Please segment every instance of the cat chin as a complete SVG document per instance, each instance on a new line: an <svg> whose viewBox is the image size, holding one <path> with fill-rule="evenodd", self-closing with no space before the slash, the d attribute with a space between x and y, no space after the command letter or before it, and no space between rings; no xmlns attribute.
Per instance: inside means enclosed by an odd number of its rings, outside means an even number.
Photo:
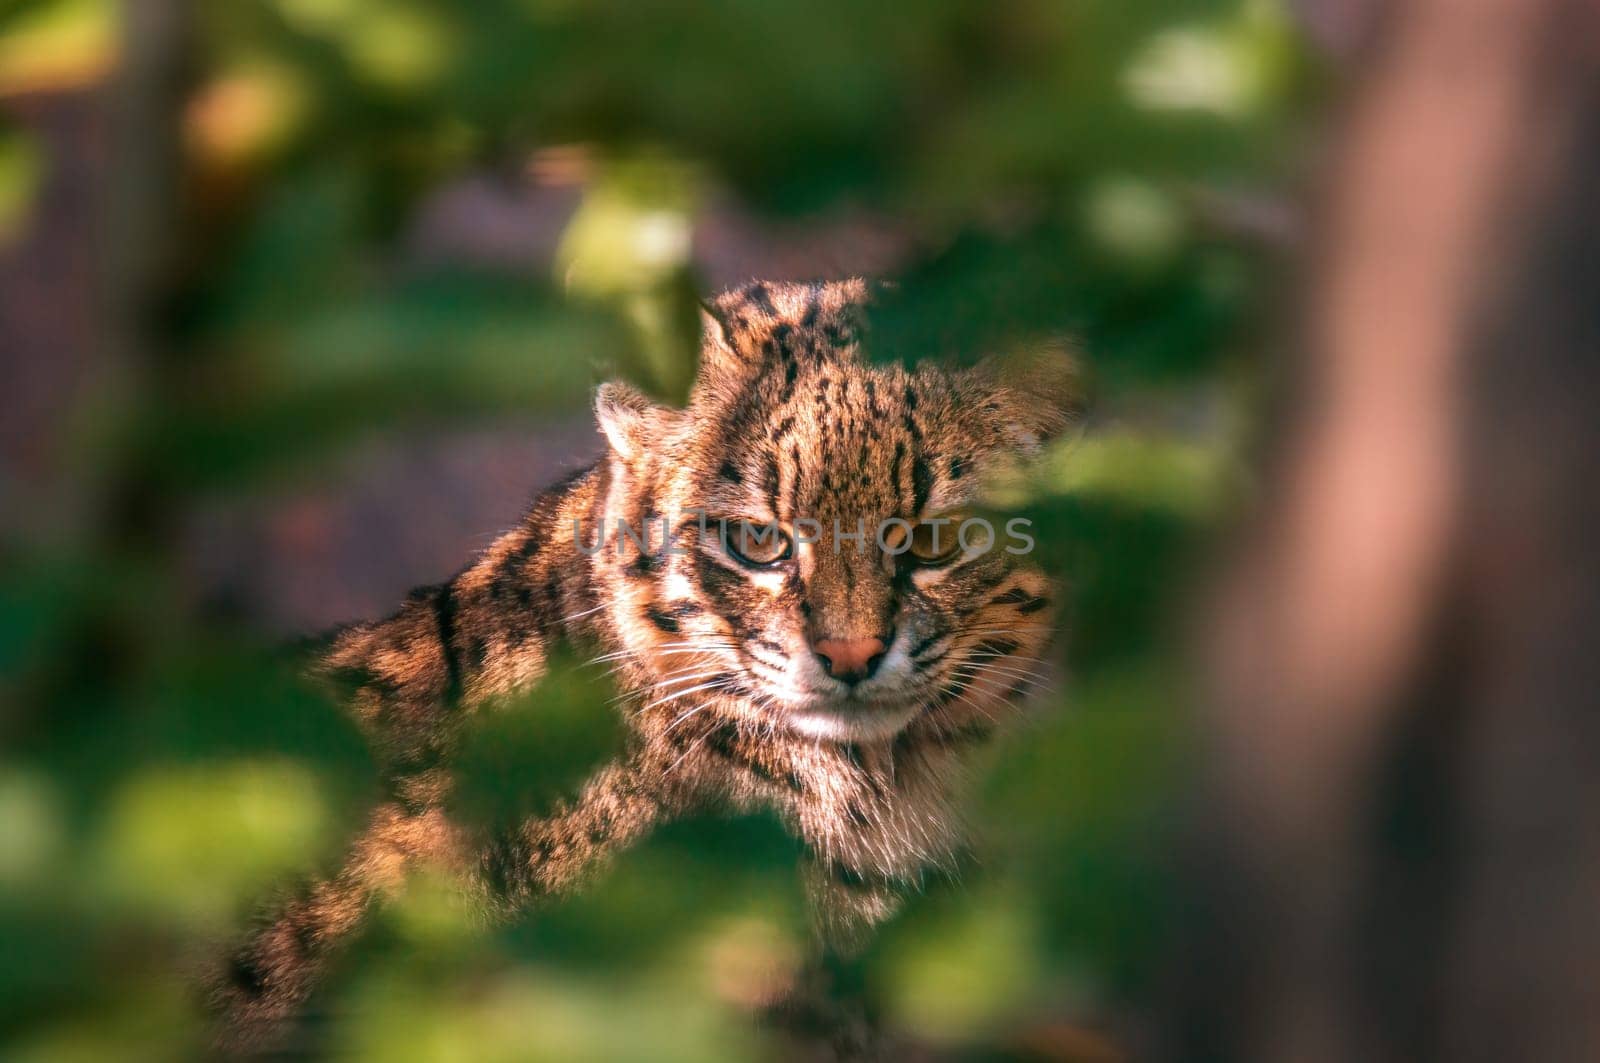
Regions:
<svg viewBox="0 0 1600 1063"><path fill-rule="evenodd" d="M786 723L791 731L804 737L829 741L871 742L889 739L901 732L916 716L917 706L913 704L902 708L882 709L855 709L843 711L825 708L794 709L787 714Z"/></svg>

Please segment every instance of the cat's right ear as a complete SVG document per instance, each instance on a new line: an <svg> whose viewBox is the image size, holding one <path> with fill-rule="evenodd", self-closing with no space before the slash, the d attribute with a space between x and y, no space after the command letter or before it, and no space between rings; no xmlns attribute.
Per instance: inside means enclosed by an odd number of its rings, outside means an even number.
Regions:
<svg viewBox="0 0 1600 1063"><path fill-rule="evenodd" d="M613 381L601 385L597 390L594 405L598 425L608 442L613 453L625 462L630 463L659 445L673 428L679 415L676 411L655 403L637 389L625 383Z"/></svg>
<svg viewBox="0 0 1600 1063"><path fill-rule="evenodd" d="M737 389L745 383L757 368L747 352L743 351L737 339L740 323L733 320L733 311L713 301L701 301L700 308L701 342L696 380L696 388L722 388Z"/></svg>

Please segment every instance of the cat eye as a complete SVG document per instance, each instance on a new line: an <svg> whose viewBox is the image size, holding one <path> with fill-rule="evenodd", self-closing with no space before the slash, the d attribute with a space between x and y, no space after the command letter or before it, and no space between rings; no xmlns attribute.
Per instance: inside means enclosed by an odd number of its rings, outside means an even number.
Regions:
<svg viewBox="0 0 1600 1063"><path fill-rule="evenodd" d="M907 555L917 563L928 565L942 564L953 560L961 551L959 536L960 518L947 518L937 521L920 521L912 527Z"/></svg>
<svg viewBox="0 0 1600 1063"><path fill-rule="evenodd" d="M793 540L775 524L764 524L747 520L729 520L724 522L726 548L733 558L746 566L755 567L768 567L790 559L793 555Z"/></svg>

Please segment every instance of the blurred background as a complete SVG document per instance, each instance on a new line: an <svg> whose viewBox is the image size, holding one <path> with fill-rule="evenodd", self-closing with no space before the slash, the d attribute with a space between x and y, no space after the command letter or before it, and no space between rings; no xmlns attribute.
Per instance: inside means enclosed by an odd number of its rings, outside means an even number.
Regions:
<svg viewBox="0 0 1600 1063"><path fill-rule="evenodd" d="M706 0L0 0L0 1057L19 1060L189 1059L209 1052L193 974L279 892L336 855L377 790L360 737L296 678L282 651L296 637L391 609L411 586L442 579L514 522L536 490L598 455L588 393L610 375L680 401L694 370L694 298L746 280L869 276L898 282L869 332L874 358L971 360L1066 332L1079 339L1094 385L1094 413L1018 491L1068 600L1062 689L980 763L971 804L977 847L959 876L932 880L861 958L828 975L874 1018L892 1059L1588 1059L1600 1054L1600 828L1595 481L1599 265L1595 253L1600 15L1578 0L934 0L920 5ZM677 825L627 855L587 893L488 929L440 883L421 880L376 917L321 991L289 1055L385 1060L828 1059L829 1031L781 1032L759 1016L806 976L808 941L792 841L758 817ZM486 721L468 738L464 815L555 799L611 754L619 740L605 677L569 661L526 704Z"/></svg>

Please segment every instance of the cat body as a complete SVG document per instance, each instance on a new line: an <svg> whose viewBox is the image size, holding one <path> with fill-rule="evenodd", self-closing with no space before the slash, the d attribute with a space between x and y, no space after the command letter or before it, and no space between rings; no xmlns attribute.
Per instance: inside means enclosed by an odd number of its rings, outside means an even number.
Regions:
<svg viewBox="0 0 1600 1063"><path fill-rule="evenodd" d="M608 454L539 497L522 522L447 583L415 591L392 617L340 630L318 658L318 674L342 688L384 767L389 790L337 876L308 888L234 954L217 992L238 1036L259 1037L303 1001L326 954L356 926L372 898L398 887L419 860L451 867L489 908L510 912L539 896L570 890L609 855L669 819L705 809L774 810L805 844L819 931L829 944L848 947L894 910L900 889L932 867L950 866L963 840L954 799L963 760L1044 677L1053 589L1016 541L992 527L967 536L959 518L988 472L1034 452L1069 421L1072 371L1062 355L1008 381L988 370L868 365L859 353L858 321L868 288L853 281L815 285L755 283L717 297L706 308L701 366L686 410L666 409L620 383L602 386L595 403ZM484 837L449 817L450 751L471 714L533 687L560 643L578 646L614 667L628 727L627 749L552 813Z"/></svg>

